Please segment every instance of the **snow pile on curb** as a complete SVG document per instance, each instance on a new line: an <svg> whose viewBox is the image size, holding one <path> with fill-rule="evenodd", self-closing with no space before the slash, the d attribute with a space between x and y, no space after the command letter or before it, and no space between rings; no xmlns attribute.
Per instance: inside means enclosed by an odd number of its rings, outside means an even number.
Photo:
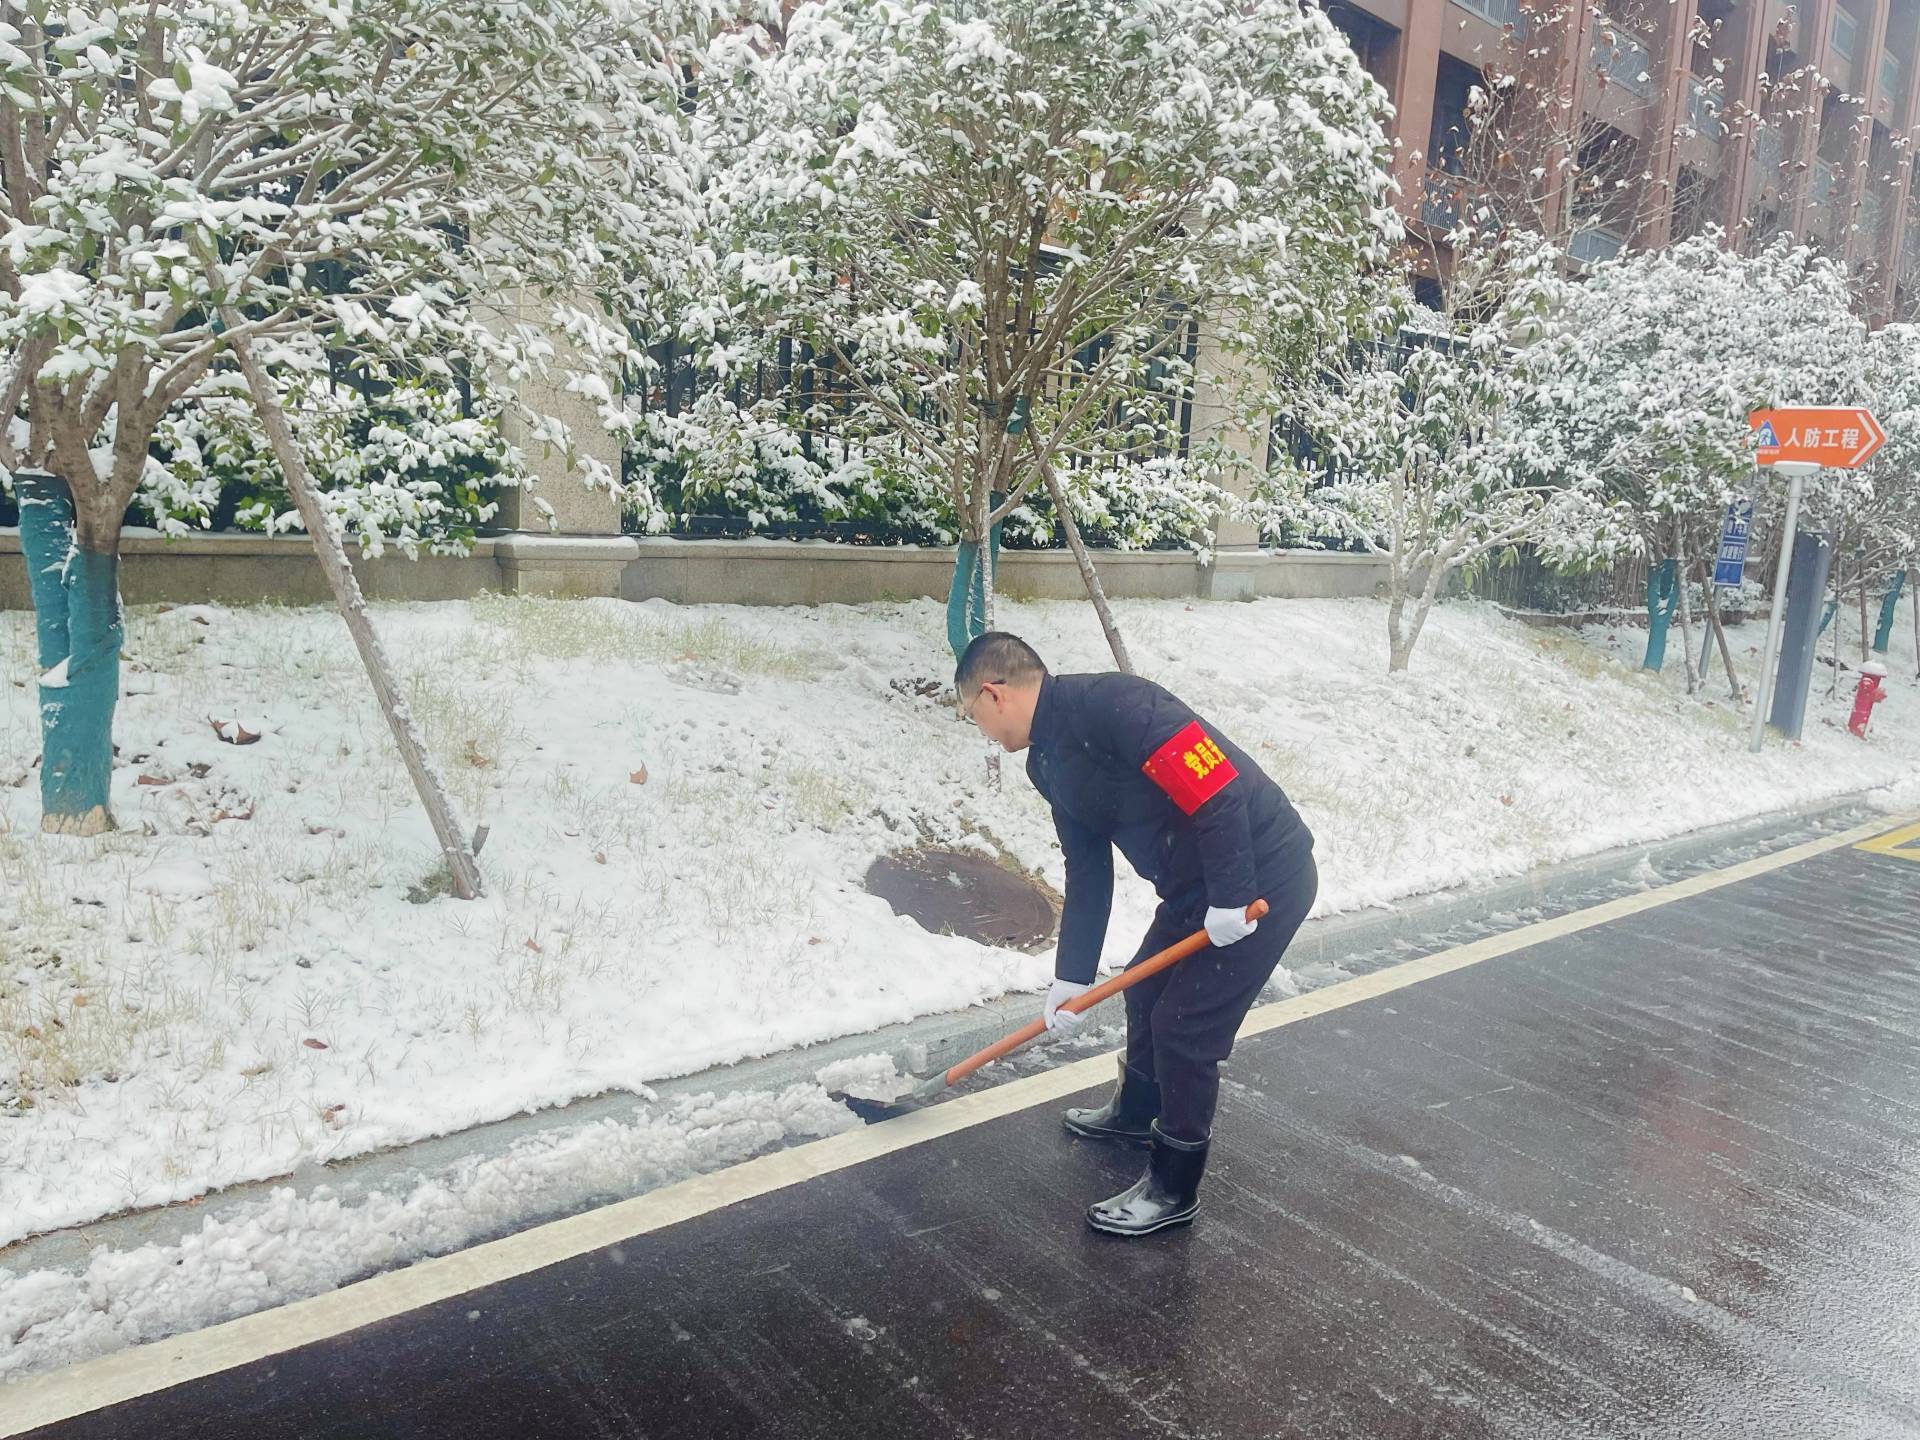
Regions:
<svg viewBox="0 0 1920 1440"><path fill-rule="evenodd" d="M899 1074L892 1056L882 1053L851 1057L831 1063L817 1072L817 1081L827 1092L888 1103L913 1090L917 1083L913 1077Z"/></svg>
<svg viewBox="0 0 1920 1440"><path fill-rule="evenodd" d="M279 1187L265 1201L207 1221L178 1243L96 1252L80 1275L51 1269L14 1277L0 1270L0 1380L8 1380L223 1321L334 1289L363 1275L450 1252L525 1224L529 1216L575 1213L609 1196L634 1194L732 1165L787 1144L836 1133L859 1123L818 1085L800 1084L782 1091L699 1097L640 1111L630 1123L607 1120L527 1138L496 1157L471 1157L400 1196L377 1192L349 1200L322 1188L305 1197Z"/></svg>

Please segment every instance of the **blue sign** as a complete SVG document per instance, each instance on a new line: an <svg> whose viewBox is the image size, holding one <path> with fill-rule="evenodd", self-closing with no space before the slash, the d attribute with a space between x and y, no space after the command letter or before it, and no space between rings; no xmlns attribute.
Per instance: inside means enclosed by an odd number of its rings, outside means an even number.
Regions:
<svg viewBox="0 0 1920 1440"><path fill-rule="evenodd" d="M1752 500L1740 500L1729 504L1720 539L1713 580L1717 587L1736 588L1742 584L1753 509Z"/></svg>

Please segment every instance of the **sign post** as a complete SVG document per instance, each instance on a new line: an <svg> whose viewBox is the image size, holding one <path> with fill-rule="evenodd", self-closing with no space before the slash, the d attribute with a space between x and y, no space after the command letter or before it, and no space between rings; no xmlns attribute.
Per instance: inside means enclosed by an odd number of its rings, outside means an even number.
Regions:
<svg viewBox="0 0 1920 1440"><path fill-rule="evenodd" d="M1805 481L1822 467L1858 468L1884 444L1886 435L1870 410L1863 406L1849 407L1786 407L1752 412L1748 420L1755 439L1757 464L1772 467L1789 475L1789 494L1762 669L1756 688L1749 749L1756 752L1762 748L1767 711L1771 700L1799 513Z"/></svg>
<svg viewBox="0 0 1920 1440"><path fill-rule="evenodd" d="M1744 571L1754 505L1750 497L1729 501L1710 584L1717 589L1738 589L1744 582ZM1712 611L1710 607L1699 670L1704 677L1708 667L1713 639Z"/></svg>

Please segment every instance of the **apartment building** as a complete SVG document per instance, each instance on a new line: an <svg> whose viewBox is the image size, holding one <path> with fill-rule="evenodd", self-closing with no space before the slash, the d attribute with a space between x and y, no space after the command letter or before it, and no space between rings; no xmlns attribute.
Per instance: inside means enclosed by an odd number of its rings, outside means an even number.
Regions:
<svg viewBox="0 0 1920 1440"><path fill-rule="evenodd" d="M1629 248L1657 247L1717 223L1733 245L1757 246L1786 231L1850 263L1860 276L1864 299L1875 320L1920 317L1920 220L1913 139L1920 124L1920 0L1325 0L1327 11L1394 102L1401 202L1426 275L1445 270L1445 233L1475 197L1494 193L1590 263ZM1497 101L1471 104L1476 86Z"/></svg>

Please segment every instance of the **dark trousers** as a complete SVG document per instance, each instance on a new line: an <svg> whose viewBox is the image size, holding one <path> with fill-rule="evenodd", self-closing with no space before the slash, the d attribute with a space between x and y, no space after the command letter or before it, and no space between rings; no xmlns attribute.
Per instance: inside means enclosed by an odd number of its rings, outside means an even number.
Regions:
<svg viewBox="0 0 1920 1440"><path fill-rule="evenodd" d="M1172 1138L1195 1141L1209 1137L1219 1089L1218 1066L1231 1052L1237 1031L1310 910L1318 890L1318 871L1309 852L1264 891L1270 911L1252 935L1224 949L1209 947L1125 992L1128 1025L1126 1064L1135 1071L1158 1082L1162 1098L1160 1128ZM1200 924L1185 908L1170 912L1164 905L1130 964L1136 964L1192 933Z"/></svg>

